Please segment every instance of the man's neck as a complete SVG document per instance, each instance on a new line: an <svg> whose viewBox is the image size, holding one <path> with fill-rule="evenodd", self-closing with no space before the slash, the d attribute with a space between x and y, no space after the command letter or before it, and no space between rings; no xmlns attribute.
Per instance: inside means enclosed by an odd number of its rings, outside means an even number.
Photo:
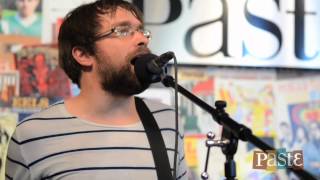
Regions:
<svg viewBox="0 0 320 180"><path fill-rule="evenodd" d="M136 111L135 106L135 101L133 96L125 97L120 97L114 96L104 91L99 88L92 88L88 89L82 89L79 96L73 97L65 101L67 111L73 115L85 120L101 124L116 125L124 125L131 124L135 123L139 121L139 117Z"/></svg>

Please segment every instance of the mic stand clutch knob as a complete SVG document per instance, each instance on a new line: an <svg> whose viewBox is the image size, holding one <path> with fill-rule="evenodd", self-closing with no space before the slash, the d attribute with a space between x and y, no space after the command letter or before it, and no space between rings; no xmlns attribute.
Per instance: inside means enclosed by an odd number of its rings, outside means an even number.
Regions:
<svg viewBox="0 0 320 180"><path fill-rule="evenodd" d="M215 140L215 134L211 131L207 133L207 138L206 142L207 152L205 166L204 172L202 173L201 174L201 179L206 180L209 178L209 175L207 171L209 160L210 155L210 151L211 147L224 147L229 144L229 140Z"/></svg>

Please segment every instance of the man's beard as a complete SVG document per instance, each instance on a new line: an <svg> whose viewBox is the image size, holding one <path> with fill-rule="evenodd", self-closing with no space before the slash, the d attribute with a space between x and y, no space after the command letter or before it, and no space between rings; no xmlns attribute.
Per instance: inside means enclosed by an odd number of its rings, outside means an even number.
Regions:
<svg viewBox="0 0 320 180"><path fill-rule="evenodd" d="M129 63L126 64L119 69L117 69L113 66L112 65L107 63L101 59L97 59L98 61L98 72L101 79L101 85L102 87L106 92L110 93L115 96L130 96L141 93L142 92L148 88L150 84L140 83L135 74L132 70L131 64Z"/></svg>

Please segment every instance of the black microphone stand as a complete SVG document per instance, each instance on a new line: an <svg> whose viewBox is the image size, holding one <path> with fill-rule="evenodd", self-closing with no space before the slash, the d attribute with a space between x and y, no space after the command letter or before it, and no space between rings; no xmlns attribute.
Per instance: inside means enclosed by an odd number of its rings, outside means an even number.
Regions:
<svg viewBox="0 0 320 180"><path fill-rule="evenodd" d="M216 109L212 107L202 100L181 86L177 85L178 92L182 94L201 108L211 114L214 120L218 123L223 126L222 138L226 139L230 142L222 147L222 151L226 156L225 171L225 175L228 180L234 180L236 175L236 169L235 162L233 159L235 152L236 154L237 148L238 140L247 141L253 144L257 147L264 151L269 150L275 150L275 148L265 143L257 137L253 135L251 130L247 127L243 125L238 123L231 118L229 116L224 110L227 104L223 101L218 101L215 103ZM289 170L293 171L296 175L303 179L316 180L310 173L304 170L290 169ZM161 80L166 87L170 87L175 88L176 83L173 77L166 75Z"/></svg>
<svg viewBox="0 0 320 180"><path fill-rule="evenodd" d="M238 141L239 139L232 134L231 131L230 131L223 126L222 133L222 140L228 140L228 143L226 143L222 146L221 147L222 151L225 155L226 156L225 169L225 176L227 179L228 180L235 180L236 176L236 164L233 158L237 150L238 145ZM228 116L224 109L226 108L226 102L224 101L216 101L215 103L216 109L218 113L224 116Z"/></svg>

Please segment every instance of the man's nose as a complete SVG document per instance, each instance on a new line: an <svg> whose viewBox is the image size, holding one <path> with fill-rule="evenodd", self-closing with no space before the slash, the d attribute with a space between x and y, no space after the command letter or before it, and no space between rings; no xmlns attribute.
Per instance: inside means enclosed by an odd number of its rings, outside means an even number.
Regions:
<svg viewBox="0 0 320 180"><path fill-rule="evenodd" d="M139 31L135 31L134 38L137 42L137 45L141 46L142 45L148 45L150 40L150 37L146 36L145 35L143 32Z"/></svg>

